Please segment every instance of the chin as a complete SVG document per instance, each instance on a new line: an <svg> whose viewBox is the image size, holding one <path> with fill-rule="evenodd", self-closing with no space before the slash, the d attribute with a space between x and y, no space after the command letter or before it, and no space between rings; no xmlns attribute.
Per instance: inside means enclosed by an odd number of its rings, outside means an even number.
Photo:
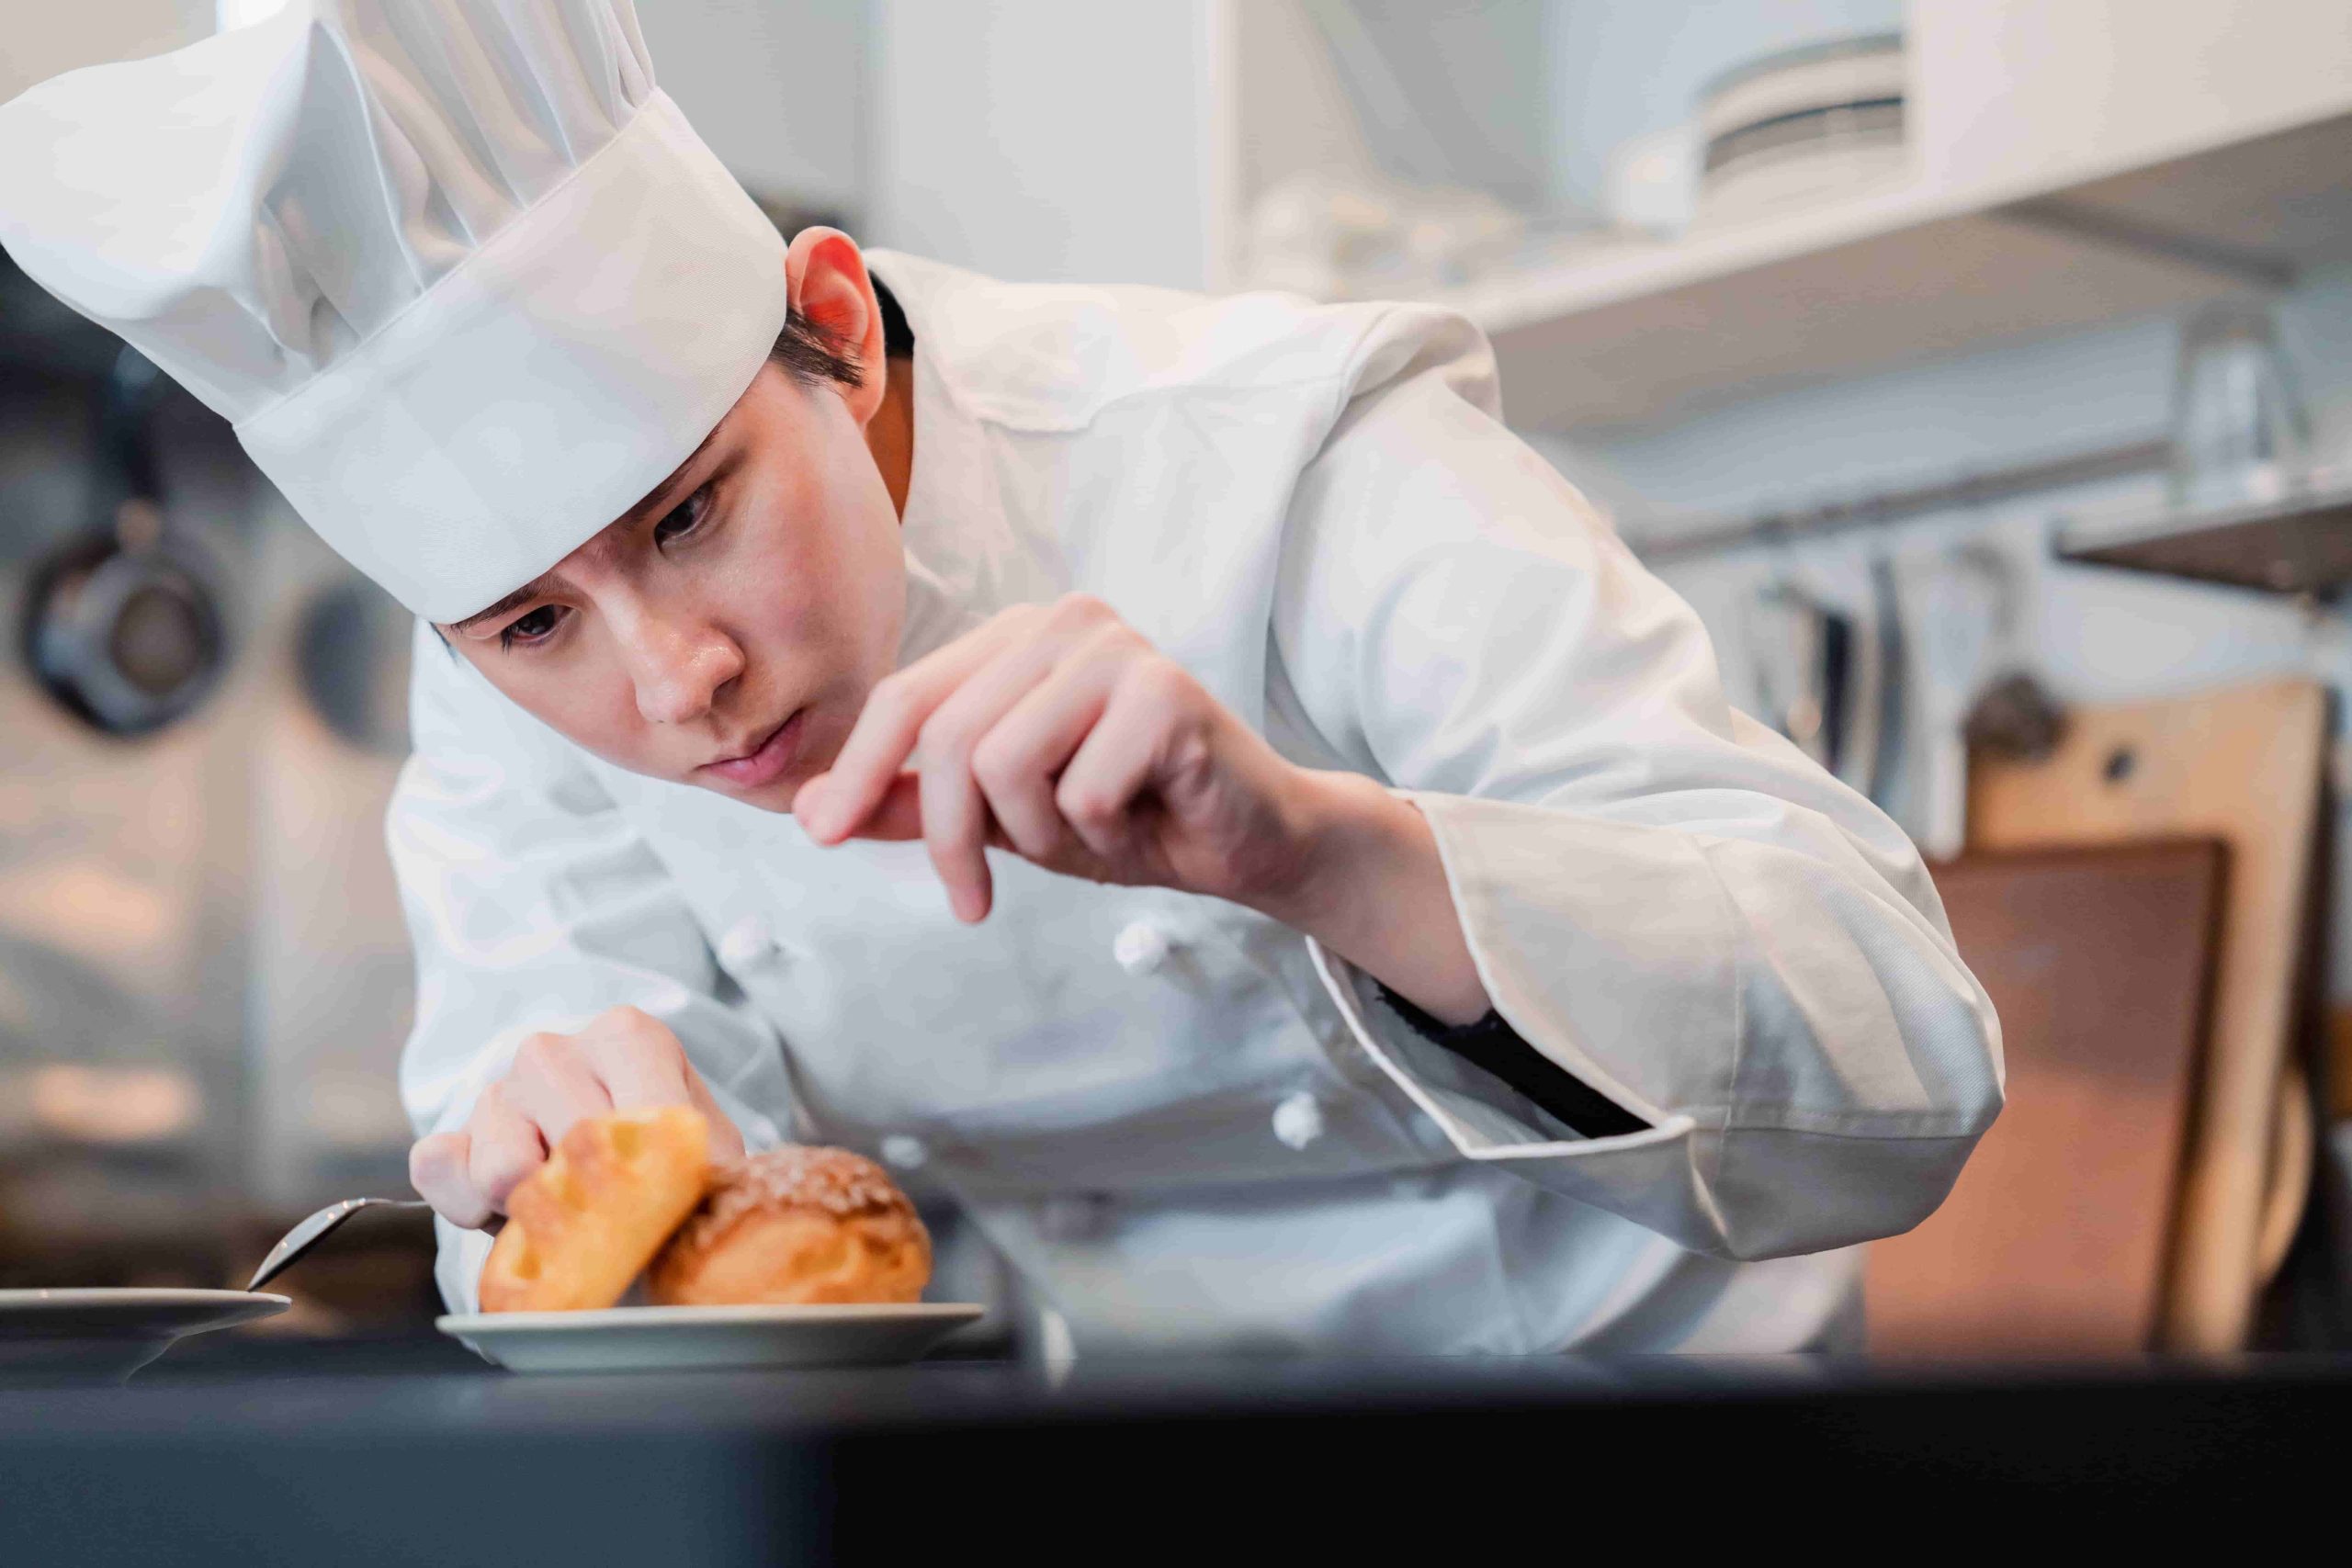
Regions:
<svg viewBox="0 0 2352 1568"><path fill-rule="evenodd" d="M788 814L803 783L815 775L813 771L799 775L780 780L758 789L737 793L734 797L759 809L779 814Z"/></svg>

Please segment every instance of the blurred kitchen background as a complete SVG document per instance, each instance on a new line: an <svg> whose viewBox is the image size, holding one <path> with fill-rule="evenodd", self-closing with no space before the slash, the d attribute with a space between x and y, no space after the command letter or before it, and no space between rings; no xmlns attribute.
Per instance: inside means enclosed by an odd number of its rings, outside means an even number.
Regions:
<svg viewBox="0 0 2352 1568"><path fill-rule="evenodd" d="M2007 1021L2014 1103L1944 1214L1872 1258L1873 1343L1890 1351L2053 1354L2344 1343L2352 1250L2352 957L2337 830L2352 637L2334 593L2352 561L2352 6L2323 0L639 0L662 83L778 221L836 220L862 237L1007 276L1442 300L1493 335L1508 416L1706 616L1736 698L1894 812L1939 861L1956 930ZM0 1283L227 1282L292 1218L336 1196L406 1190L393 1063L409 1018L411 971L379 822L403 750L401 619L296 523L217 420L0 265ZM21 9L0 37L0 98L73 65L167 49L275 9L273 0L109 0ZM367 1219L294 1278L297 1331L398 1330L433 1311L421 1228Z"/></svg>

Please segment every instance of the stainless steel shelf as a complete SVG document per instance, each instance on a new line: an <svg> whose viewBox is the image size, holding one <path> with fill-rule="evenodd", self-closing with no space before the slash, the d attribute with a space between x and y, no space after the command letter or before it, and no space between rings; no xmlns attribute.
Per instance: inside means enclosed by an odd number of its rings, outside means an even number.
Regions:
<svg viewBox="0 0 2352 1568"><path fill-rule="evenodd" d="M2282 593L2327 594L2352 581L2352 476L2338 473L2316 479L2296 493L2276 500L2189 513L2169 512L2111 521L2085 520L2064 525L2052 540L2053 552L2062 559Z"/></svg>

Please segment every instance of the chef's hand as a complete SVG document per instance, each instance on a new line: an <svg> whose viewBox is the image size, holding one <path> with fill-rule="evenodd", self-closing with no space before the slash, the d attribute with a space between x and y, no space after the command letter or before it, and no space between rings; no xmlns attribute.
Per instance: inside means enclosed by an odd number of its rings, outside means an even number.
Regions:
<svg viewBox="0 0 2352 1568"><path fill-rule="evenodd" d="M619 1109L685 1103L699 1111L709 1123L713 1163L738 1161L745 1151L741 1134L719 1108L673 1032L656 1019L633 1007L609 1010L575 1034L537 1033L524 1039L507 1075L483 1089L463 1130L429 1135L413 1145L410 1158L411 1183L439 1213L459 1226L480 1227L504 1212L512 1191L541 1165L570 1127L580 1119Z"/></svg>
<svg viewBox="0 0 2352 1568"><path fill-rule="evenodd" d="M1009 851L1049 870L1104 883L1164 886L1238 901L1313 935L1442 1018L1469 1022L1488 1006L1458 927L1431 833L1418 810L1363 776L1297 768L1097 599L1074 594L1050 605L1015 607L879 682L830 770L801 785L793 810L814 840L831 846L850 838L923 840L958 919L979 921L992 905L988 848Z"/></svg>

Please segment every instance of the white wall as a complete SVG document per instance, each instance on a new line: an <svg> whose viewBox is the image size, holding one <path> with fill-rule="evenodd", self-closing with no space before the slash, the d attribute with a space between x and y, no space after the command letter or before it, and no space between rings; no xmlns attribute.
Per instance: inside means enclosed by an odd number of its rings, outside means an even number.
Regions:
<svg viewBox="0 0 2352 1568"><path fill-rule="evenodd" d="M660 82L712 148L753 194L763 199L853 214L861 209L868 88L867 16L863 0L639 0L639 23Z"/></svg>
<svg viewBox="0 0 2352 1568"><path fill-rule="evenodd" d="M2062 152L2120 165L2155 160L2208 144L2344 111L2347 103L2346 61L2352 58L2352 5L2330 0L1910 0L1909 17L1924 174L1960 183L2007 175Z"/></svg>
<svg viewBox="0 0 2352 1568"><path fill-rule="evenodd" d="M638 15L661 82L715 150L757 196L803 204L854 210L860 191L866 92L867 16L864 0L639 0ZM217 18L216 0L97 0L89 4L53 4L47 0L6 0L6 23L0 29L0 101L47 77L81 66L161 52L211 34Z"/></svg>
<svg viewBox="0 0 2352 1568"><path fill-rule="evenodd" d="M1216 9L1203 0L1021 0L1016 4L978 4L959 0L874 0L871 239L1012 278L1153 283L1200 288L1218 250L1209 193L1216 161L1204 152L1210 129L1204 107Z"/></svg>
<svg viewBox="0 0 2352 1568"><path fill-rule="evenodd" d="M1524 210L1542 210L1550 197L1551 117L1547 111L1555 73L1546 54L1547 34L1561 0L1292 0L1310 19L1318 45L1340 67L1351 107L1376 162L1389 175L1411 185L1479 187ZM1244 0L1243 11L1273 9L1273 0Z"/></svg>

